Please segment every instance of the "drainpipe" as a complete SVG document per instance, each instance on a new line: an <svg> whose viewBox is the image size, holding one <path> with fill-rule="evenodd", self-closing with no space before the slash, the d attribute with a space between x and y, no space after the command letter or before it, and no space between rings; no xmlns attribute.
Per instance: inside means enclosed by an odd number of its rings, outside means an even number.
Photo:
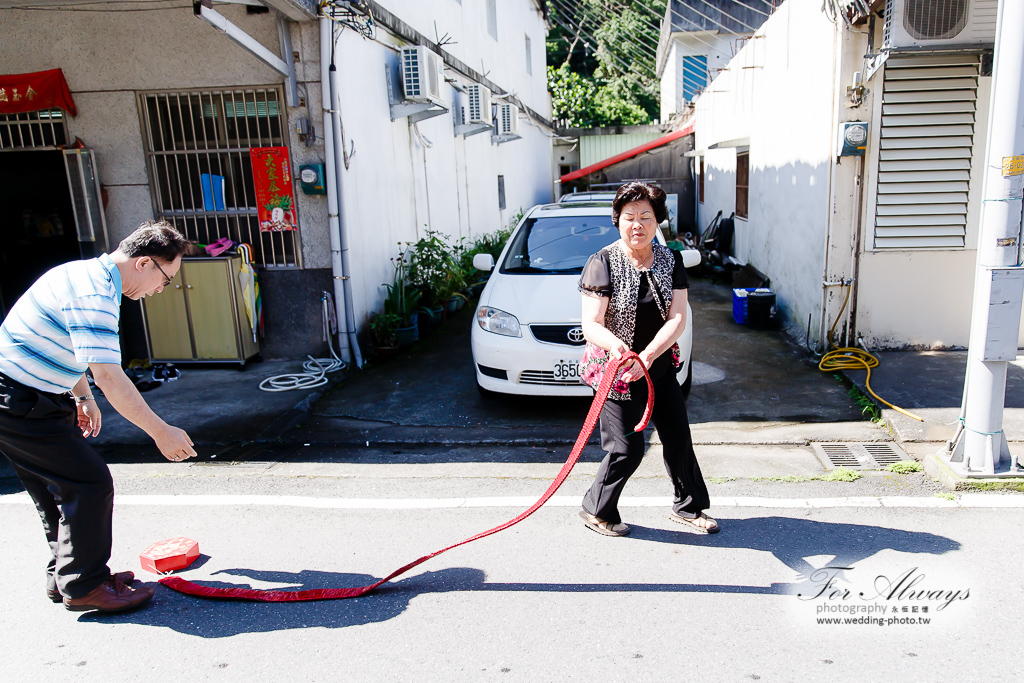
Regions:
<svg viewBox="0 0 1024 683"><path fill-rule="evenodd" d="M340 135L340 118L338 113L336 92L332 75L337 75L333 59L333 22L326 16L320 17L321 75L321 93L324 114L323 133L325 152L325 170L328 205L328 225L331 248L333 290L339 329L338 337L340 356L347 363L355 362L357 367L362 367L362 360L354 329L351 299L351 287L346 272L344 255L345 251L341 220L341 196L339 155Z"/></svg>
<svg viewBox="0 0 1024 683"><path fill-rule="evenodd" d="M851 254L852 262L851 290L847 314L846 346L850 347L855 346L857 335L855 331L856 319L856 309L858 301L859 285L859 268L863 215L865 160L865 156L856 156L855 182L856 186Z"/></svg>
<svg viewBox="0 0 1024 683"><path fill-rule="evenodd" d="M820 319L818 341L821 345L821 355L828 353L828 340L826 336L828 312L828 298L829 288L838 284L829 281L830 259L830 250L832 242L836 178L836 161L833 151L837 134L838 116L836 91L841 81L836 71L838 67L837 60L837 51L841 49L841 27L837 24L835 30L840 36L838 41L834 38L832 71L833 75L832 102L832 121L830 138L828 143L829 155L829 181L826 206L827 211L826 222L826 237L824 245Z"/></svg>

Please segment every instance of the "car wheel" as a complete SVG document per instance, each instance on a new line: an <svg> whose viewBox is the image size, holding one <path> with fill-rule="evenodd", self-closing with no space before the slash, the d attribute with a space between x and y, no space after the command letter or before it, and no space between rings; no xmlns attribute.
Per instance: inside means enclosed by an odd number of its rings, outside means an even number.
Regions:
<svg viewBox="0 0 1024 683"><path fill-rule="evenodd" d="M688 364L687 375L685 380L680 384L681 388L684 398L688 397L690 393L692 384L692 373L693 363L692 359Z"/></svg>

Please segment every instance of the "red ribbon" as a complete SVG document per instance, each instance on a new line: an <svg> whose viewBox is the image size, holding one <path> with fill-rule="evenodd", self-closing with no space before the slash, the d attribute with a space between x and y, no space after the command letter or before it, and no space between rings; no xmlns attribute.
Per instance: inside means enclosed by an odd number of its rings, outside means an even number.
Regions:
<svg viewBox="0 0 1024 683"><path fill-rule="evenodd" d="M634 430L640 432L647 426L652 413L654 397L653 385L647 369L640 360L636 353L630 351L619 358L610 360L582 428L569 457L554 480L537 502L524 512L507 522L442 549L421 557L393 572L386 577L368 586L339 589L315 589L299 591L280 591L237 588L224 588L204 586L174 576L161 579L160 583L178 592L199 597L266 602L291 602L353 598L362 596L424 562L445 552L504 530L524 520L542 507L561 486L578 460L597 422L612 385L620 369L627 361L635 359L644 372L648 387L647 404L641 421Z"/></svg>

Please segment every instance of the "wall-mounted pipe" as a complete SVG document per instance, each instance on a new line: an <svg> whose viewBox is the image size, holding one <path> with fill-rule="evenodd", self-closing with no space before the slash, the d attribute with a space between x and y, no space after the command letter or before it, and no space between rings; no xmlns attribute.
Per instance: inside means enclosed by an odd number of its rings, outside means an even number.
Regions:
<svg viewBox="0 0 1024 683"><path fill-rule="evenodd" d="M321 74L321 97L324 116L323 135L325 151L325 176L328 205L328 229L331 246L331 258L334 300L339 328L339 354L346 363L353 363L353 353L346 302L345 271L343 266L340 221L340 182L334 133L333 116L337 113L331 93L329 67L332 62L333 22L327 17L323 15L320 20ZM358 354L358 345L354 348Z"/></svg>

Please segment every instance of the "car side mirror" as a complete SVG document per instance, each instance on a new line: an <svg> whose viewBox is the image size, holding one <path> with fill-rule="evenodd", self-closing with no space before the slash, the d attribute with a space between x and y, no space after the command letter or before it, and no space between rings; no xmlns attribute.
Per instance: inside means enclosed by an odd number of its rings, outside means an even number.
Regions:
<svg viewBox="0 0 1024 683"><path fill-rule="evenodd" d="M700 264L702 259L701 253L695 249L686 249L681 252L684 267L691 268Z"/></svg>
<svg viewBox="0 0 1024 683"><path fill-rule="evenodd" d="M494 259L492 255L488 253L475 254L473 258L473 267L481 271L488 272L494 269ZM698 255L698 263L699 261L699 253Z"/></svg>

